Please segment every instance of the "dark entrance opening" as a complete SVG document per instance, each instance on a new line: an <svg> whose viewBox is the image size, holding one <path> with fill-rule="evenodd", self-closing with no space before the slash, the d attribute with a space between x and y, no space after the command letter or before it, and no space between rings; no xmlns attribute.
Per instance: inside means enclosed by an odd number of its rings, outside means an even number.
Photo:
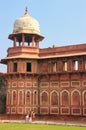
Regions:
<svg viewBox="0 0 86 130"><path fill-rule="evenodd" d="M27 63L27 72L31 72L31 63Z"/></svg>

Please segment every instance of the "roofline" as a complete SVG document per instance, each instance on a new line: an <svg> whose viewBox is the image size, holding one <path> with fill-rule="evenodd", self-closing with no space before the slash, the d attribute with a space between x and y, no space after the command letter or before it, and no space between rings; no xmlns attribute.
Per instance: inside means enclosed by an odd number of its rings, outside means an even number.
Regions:
<svg viewBox="0 0 86 130"><path fill-rule="evenodd" d="M5 60L16 59L20 59L20 58L24 59L22 58L27 59L46 59L53 58L57 58L62 57L60 58L65 57L78 56L86 55L86 52L80 52L82 53L78 53L68 54L60 55L56 55L52 56L54 55L50 56L47 56L39 57L40 56L32 57L31 56L29 57L25 55L23 55L12 57L8 57L1 59L1 61Z"/></svg>

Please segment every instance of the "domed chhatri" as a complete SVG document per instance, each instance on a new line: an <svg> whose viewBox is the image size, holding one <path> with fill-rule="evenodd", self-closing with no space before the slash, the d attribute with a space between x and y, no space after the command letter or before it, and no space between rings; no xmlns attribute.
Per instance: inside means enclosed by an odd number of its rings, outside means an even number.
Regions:
<svg viewBox="0 0 86 130"><path fill-rule="evenodd" d="M24 42L27 42L29 46L30 41L31 43L32 41L32 46L34 46L34 41L38 47L39 46L39 42L43 40L44 38L40 33L39 24L37 20L31 17L28 13L27 7L24 15L25 16L23 16L19 18L14 22L14 26L13 31L8 37L10 39L14 41L14 46L16 46L16 42L19 42L19 46L22 41L22 46L24 46Z"/></svg>
<svg viewBox="0 0 86 130"><path fill-rule="evenodd" d="M26 7L26 11L24 15L24 16L21 17L17 19L14 23L14 27L13 32L14 34L21 33L35 34L40 34L39 24L37 20L31 17L28 13L28 11Z"/></svg>

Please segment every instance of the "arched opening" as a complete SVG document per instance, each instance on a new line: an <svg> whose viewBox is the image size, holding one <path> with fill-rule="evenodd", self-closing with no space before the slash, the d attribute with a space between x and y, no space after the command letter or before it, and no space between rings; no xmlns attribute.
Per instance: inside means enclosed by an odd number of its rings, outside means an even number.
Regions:
<svg viewBox="0 0 86 130"><path fill-rule="evenodd" d="M72 94L72 100L71 104L74 106L78 106L76 107L80 106L81 102L80 104L80 93L78 91L74 91Z"/></svg>
<svg viewBox="0 0 86 130"><path fill-rule="evenodd" d="M58 96L57 92L53 91L55 92L52 92L51 97L51 105L54 106L58 106L59 102L58 104Z"/></svg>
<svg viewBox="0 0 86 130"><path fill-rule="evenodd" d="M62 94L62 106L69 106L70 102L68 101L70 101L69 94L67 91L63 91Z"/></svg>
<svg viewBox="0 0 86 130"><path fill-rule="evenodd" d="M43 92L41 95L41 104L43 105L47 105L48 103L48 96L47 92Z"/></svg>

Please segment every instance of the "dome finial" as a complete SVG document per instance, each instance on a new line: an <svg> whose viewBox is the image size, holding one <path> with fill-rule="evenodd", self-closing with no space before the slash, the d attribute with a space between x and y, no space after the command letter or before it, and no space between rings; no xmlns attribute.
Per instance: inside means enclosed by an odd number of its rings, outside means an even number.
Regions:
<svg viewBox="0 0 86 130"><path fill-rule="evenodd" d="M25 15L28 14L28 8L26 6Z"/></svg>

